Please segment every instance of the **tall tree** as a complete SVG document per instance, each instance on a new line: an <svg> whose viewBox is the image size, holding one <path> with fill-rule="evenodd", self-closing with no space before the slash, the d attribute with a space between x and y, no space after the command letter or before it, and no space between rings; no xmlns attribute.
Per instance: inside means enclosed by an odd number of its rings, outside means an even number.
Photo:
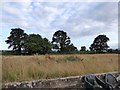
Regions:
<svg viewBox="0 0 120 90"><path fill-rule="evenodd" d="M27 34L23 32L25 31L19 28L15 28L10 30L12 30L10 33L10 35L5 42L8 44L10 44L8 48L14 47L13 48L13 52L14 50L16 54L21 54L21 50L24 49L24 44L26 37L27 39Z"/></svg>
<svg viewBox="0 0 120 90"><path fill-rule="evenodd" d="M30 34L27 39L25 43L26 49L29 54L34 54L38 53L39 54L43 54L47 53L51 51L51 45L47 38L43 38L38 34Z"/></svg>
<svg viewBox="0 0 120 90"><path fill-rule="evenodd" d="M70 48L70 44L73 51L73 44L71 44L71 42L70 38L67 34L67 33L61 30L59 30L57 31L53 34L52 41L53 47L54 45L53 49L56 49L60 51L61 52L65 52L69 45ZM75 47L74 50L76 49Z"/></svg>
<svg viewBox="0 0 120 90"><path fill-rule="evenodd" d="M109 47L107 44L107 43L109 40L109 38L105 35L98 35L94 40L93 44L91 44L90 49L92 51L96 51L100 52L107 51L107 50Z"/></svg>

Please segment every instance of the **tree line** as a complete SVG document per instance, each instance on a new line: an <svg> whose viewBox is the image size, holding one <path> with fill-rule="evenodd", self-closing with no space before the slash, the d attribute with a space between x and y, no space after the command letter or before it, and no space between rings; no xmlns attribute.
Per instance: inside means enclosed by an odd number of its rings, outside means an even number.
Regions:
<svg viewBox="0 0 120 90"><path fill-rule="evenodd" d="M95 38L93 42L90 46L90 48L89 46L90 51L88 50L87 51L85 46L81 46L81 50L80 51L75 47L73 43L72 44L70 38L65 31L61 30L56 31L53 35L52 40L52 42L50 42L47 38L43 38L41 35L37 34L29 34L25 33L23 29L19 28L13 28L15 29L11 29L10 35L5 42L10 45L9 46L8 48L12 48L12 53L15 54L19 55L23 54L27 55L38 54L57 53L73 53L84 52L84 53L89 51L89 52L95 52L93 53L100 52L98 53L103 52L101 53L106 52L112 52L112 51L109 47L107 43L109 40L109 38L105 35L99 35Z"/></svg>

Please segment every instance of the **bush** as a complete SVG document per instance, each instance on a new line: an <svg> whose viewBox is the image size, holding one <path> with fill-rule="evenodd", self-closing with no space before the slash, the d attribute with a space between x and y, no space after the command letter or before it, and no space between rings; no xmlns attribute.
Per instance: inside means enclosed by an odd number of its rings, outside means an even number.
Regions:
<svg viewBox="0 0 120 90"><path fill-rule="evenodd" d="M13 51L9 51L5 50L6 51L1 51L1 54L4 55L13 55L14 54Z"/></svg>
<svg viewBox="0 0 120 90"><path fill-rule="evenodd" d="M75 56L66 56L64 60L64 61L68 62L66 61L79 61L81 59L79 57Z"/></svg>

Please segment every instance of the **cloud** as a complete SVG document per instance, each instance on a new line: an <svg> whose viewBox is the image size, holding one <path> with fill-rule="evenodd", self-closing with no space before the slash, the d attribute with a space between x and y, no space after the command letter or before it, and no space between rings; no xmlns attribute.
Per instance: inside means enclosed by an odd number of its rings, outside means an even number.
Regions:
<svg viewBox="0 0 120 90"><path fill-rule="evenodd" d="M113 44L117 42L117 37L116 38L112 35L116 35L118 33L117 29L118 23L117 24L118 14L118 6L116 2L71 2L63 2L59 3L55 2L41 2L35 1L37 2L32 2L32 0L25 0L27 1L15 2L3 2L1 8L2 6L2 18L0 18L0 23L3 28L11 29L13 27L19 27L24 29L28 31L26 32L34 32L39 33L48 38L51 39L52 36L54 32L60 29L61 29L67 32L69 36L73 39L73 43L75 39L76 40L75 42L77 45L76 39L86 38L87 40L89 36L90 41L88 42L92 42L93 38L99 34L106 34L112 38L116 39L116 40L110 39L112 40L111 43L114 42Z"/></svg>

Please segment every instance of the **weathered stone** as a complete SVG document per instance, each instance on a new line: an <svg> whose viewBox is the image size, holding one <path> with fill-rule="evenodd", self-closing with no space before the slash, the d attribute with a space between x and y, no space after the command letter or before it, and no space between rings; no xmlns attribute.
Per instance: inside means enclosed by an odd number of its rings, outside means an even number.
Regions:
<svg viewBox="0 0 120 90"><path fill-rule="evenodd" d="M42 80L38 80L30 81L19 82L7 83L3 83L2 86L4 88L56 88L56 89L53 90L57 90L57 88L72 88L74 89L72 90L77 90L75 89L74 88L80 88L84 87L84 83L82 81L82 77L84 77L84 75L82 76L76 76L61 78L52 79L44 80L46 79ZM110 72L117 77L118 77L118 80L120 78L120 74L117 72ZM103 73L99 74L94 74L100 77L101 76L105 74L106 73ZM66 90L68 89L64 89ZM80 89L77 89L78 90Z"/></svg>

